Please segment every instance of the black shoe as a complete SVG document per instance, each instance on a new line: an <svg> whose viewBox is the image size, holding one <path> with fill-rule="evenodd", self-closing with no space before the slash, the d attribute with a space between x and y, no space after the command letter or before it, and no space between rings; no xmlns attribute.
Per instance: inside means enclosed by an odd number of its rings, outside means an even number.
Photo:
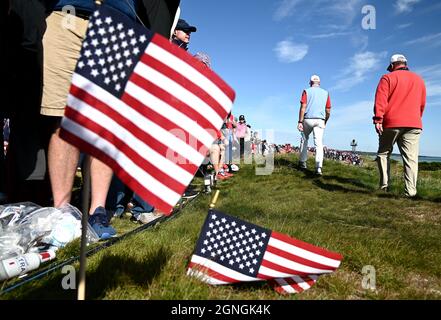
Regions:
<svg viewBox="0 0 441 320"><path fill-rule="evenodd" d="M187 199L191 199L196 197L199 193L200 192L193 189L187 188L187 189L182 196L183 198Z"/></svg>
<svg viewBox="0 0 441 320"><path fill-rule="evenodd" d="M192 185L189 185L186 189L185 191L187 192L188 191L196 191L196 187Z"/></svg>

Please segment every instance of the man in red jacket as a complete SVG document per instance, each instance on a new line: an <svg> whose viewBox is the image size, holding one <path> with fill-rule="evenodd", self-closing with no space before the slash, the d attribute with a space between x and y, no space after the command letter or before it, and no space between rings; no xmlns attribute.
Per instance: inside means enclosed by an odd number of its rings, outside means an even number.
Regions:
<svg viewBox="0 0 441 320"><path fill-rule="evenodd" d="M389 74L383 75L378 85L376 93L373 120L376 130L379 135L379 145L377 159L380 175L380 188L383 190L388 190L389 181L390 157L393 150L393 146L396 142L403 159L405 183L405 195L408 197L414 197L418 191L416 189L418 170L419 141L422 128L422 117L426 101L426 89L423 79L415 73L409 71L407 64L407 59L402 54L396 54L391 57L390 64L388 68Z"/></svg>

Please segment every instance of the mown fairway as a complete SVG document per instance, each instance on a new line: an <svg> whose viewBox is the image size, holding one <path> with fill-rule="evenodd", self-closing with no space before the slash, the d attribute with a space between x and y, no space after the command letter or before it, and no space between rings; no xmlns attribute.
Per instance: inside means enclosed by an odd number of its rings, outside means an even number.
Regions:
<svg viewBox="0 0 441 320"><path fill-rule="evenodd" d="M259 283L212 287L186 275L186 267L206 216L210 199L210 195L202 195L184 209L179 216L133 236L89 258L87 273L87 299L441 299L441 171L420 171L419 188L419 198L411 200L403 198L402 167L395 163L393 168L394 182L390 194L377 191L378 176L375 164L367 159L362 169L330 161L325 162L323 177L317 178L310 172L301 172L295 168L298 158L294 155L276 157L274 173L266 176L256 176L254 166L242 166L241 171L229 180L219 183L220 197L217 203L217 209L251 222L342 254L344 258L340 268L333 274L321 276L315 286L299 295L281 296L265 283ZM58 271L0 297L2 299L76 299L76 290L63 290L61 286L63 274ZM376 273L376 290L362 289L363 266L374 266ZM72 256L78 251L78 241L59 252L59 259ZM125 219L113 222L120 232L134 228L132 224ZM312 162L307 164L312 168Z"/></svg>

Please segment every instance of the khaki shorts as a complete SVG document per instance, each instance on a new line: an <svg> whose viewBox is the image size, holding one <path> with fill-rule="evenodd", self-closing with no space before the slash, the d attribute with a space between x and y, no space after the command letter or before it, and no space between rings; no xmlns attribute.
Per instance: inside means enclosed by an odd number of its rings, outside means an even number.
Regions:
<svg viewBox="0 0 441 320"><path fill-rule="evenodd" d="M80 53L81 47L87 28L88 20L71 15L67 16L63 12L55 11L46 19L47 27L43 40L44 63L43 70L43 94L42 99L41 114L49 116L63 116L67 98L71 83L71 79Z"/></svg>
<svg viewBox="0 0 441 320"><path fill-rule="evenodd" d="M212 165L222 163L223 165L225 158L225 146L223 143L219 144L218 143L214 143L211 145L210 152L210 157Z"/></svg>

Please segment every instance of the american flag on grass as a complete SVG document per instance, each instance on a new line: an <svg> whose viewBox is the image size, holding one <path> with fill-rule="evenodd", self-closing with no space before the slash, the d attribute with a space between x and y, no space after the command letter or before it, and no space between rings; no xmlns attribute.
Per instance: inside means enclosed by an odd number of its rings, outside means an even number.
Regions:
<svg viewBox="0 0 441 320"><path fill-rule="evenodd" d="M339 266L342 259L341 255L310 244L236 218L218 211L213 210L208 213L195 249L188 267L188 274L199 278L203 281L213 285L229 284L240 282L261 281L265 280L270 282L279 293L299 293L311 287L316 281L319 275L334 272Z"/></svg>
<svg viewBox="0 0 441 320"><path fill-rule="evenodd" d="M61 136L67 141L109 165L123 182L152 205L165 213L169 213L178 201L205 157L205 153L216 137L216 132L231 109L236 94L222 79L186 52L159 35L155 34L108 6L102 5L92 16L73 77L64 117L61 126Z"/></svg>

